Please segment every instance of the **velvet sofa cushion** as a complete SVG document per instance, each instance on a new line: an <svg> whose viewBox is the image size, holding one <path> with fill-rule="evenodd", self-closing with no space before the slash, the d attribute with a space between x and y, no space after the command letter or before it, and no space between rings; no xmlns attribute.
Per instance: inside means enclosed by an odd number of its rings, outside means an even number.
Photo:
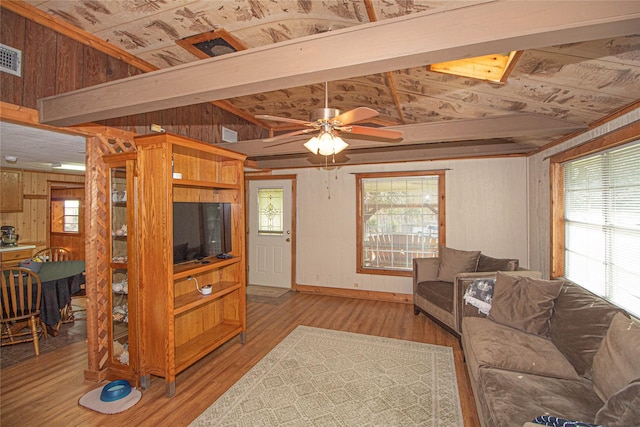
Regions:
<svg viewBox="0 0 640 427"><path fill-rule="evenodd" d="M554 302L560 292L563 281L551 281L508 275L497 271L491 310L488 318L498 323L518 329L531 334L546 336L549 330L549 321L552 315Z"/></svg>
<svg viewBox="0 0 640 427"><path fill-rule="evenodd" d="M548 335L556 346L572 364L579 374L591 379L591 369L594 357L608 329L614 315L622 310L602 298L573 283L565 282L558 297L554 303L554 312L550 321L550 327Z"/></svg>
<svg viewBox="0 0 640 427"><path fill-rule="evenodd" d="M500 259L487 256L481 253L479 256L478 263L476 271L481 272L506 271L516 271L519 266L519 259Z"/></svg>
<svg viewBox="0 0 640 427"><path fill-rule="evenodd" d="M546 338L525 333L517 329L502 325L485 318L463 318L463 329L462 334L465 356L470 370L475 378L478 368L485 367L497 368L544 376L576 380L580 378L564 355L556 349L552 342Z"/></svg>
<svg viewBox="0 0 640 427"><path fill-rule="evenodd" d="M608 330L593 360L593 388L602 400L606 401L614 394L625 387L633 381L640 377L640 324L621 313L617 313L614 317Z"/></svg>
<svg viewBox="0 0 640 427"><path fill-rule="evenodd" d="M597 412L603 404L594 391L590 382L584 379L570 380L536 375L493 368L480 369L477 395L484 418L484 427L509 427L520 426L544 414L552 414L558 417L569 419L589 421L594 419Z"/></svg>
<svg viewBox="0 0 640 427"><path fill-rule="evenodd" d="M440 262L438 270L437 279L439 281L449 282L453 283L455 274L466 272L475 272L477 267L480 251L468 251L453 249L441 245L440 252Z"/></svg>
<svg viewBox="0 0 640 427"><path fill-rule="evenodd" d="M622 389L612 395L598 412L595 418L595 423L605 425L608 427L628 427L640 422L640 379L634 381Z"/></svg>

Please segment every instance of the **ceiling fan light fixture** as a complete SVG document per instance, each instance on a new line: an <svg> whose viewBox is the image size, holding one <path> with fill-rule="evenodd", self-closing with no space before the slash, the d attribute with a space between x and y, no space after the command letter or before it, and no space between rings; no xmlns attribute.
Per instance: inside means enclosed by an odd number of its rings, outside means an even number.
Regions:
<svg viewBox="0 0 640 427"><path fill-rule="evenodd" d="M321 134L312 138L303 145L314 154L318 154L328 156L337 154L347 148L348 144L338 136L330 132L322 132Z"/></svg>

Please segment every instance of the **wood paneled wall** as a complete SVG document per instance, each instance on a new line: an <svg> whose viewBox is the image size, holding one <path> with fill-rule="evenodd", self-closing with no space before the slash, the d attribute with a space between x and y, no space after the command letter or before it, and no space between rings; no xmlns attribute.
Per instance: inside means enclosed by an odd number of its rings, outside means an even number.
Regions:
<svg viewBox="0 0 640 427"><path fill-rule="evenodd" d="M22 212L0 213L0 223L3 225L11 225L16 227L16 232L19 236L19 243L36 245L38 250L49 245L47 221L49 209L48 202L48 182L69 183L84 184L84 175L40 172L34 171L23 171L23 208Z"/></svg>
<svg viewBox="0 0 640 427"><path fill-rule="evenodd" d="M144 72L125 62L27 19L3 8L0 14L0 43L22 50L23 77L18 77L5 73L0 73L0 101L35 109L37 108L37 99L136 75ZM222 125L237 132L239 140L263 138L269 136L267 131L209 103L203 103L190 106L107 120L101 124L141 134L149 134L151 124L158 124L168 131L180 135L212 143L221 142Z"/></svg>

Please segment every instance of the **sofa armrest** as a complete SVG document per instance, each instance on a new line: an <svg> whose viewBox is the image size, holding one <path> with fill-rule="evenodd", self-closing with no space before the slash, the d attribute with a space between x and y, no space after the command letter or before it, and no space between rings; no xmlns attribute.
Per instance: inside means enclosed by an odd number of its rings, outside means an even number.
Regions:
<svg viewBox="0 0 640 427"><path fill-rule="evenodd" d="M478 317L487 317L483 314L478 312L477 308L470 305L466 304L463 298L467 288L475 279L495 279L498 272L482 272L458 273L454 278L454 303L456 306L455 330L461 334L461 328L462 318L471 316ZM501 273L508 275L538 278L542 278L542 273L537 271L522 269L514 271L502 271Z"/></svg>

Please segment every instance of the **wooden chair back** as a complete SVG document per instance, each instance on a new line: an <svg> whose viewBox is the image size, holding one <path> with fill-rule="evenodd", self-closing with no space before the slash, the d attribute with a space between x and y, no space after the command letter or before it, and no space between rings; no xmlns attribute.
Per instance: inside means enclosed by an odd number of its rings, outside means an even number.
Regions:
<svg viewBox="0 0 640 427"><path fill-rule="evenodd" d="M43 262L49 262L66 261L74 259L73 258L72 254L68 249L61 247L49 247L36 252L32 259L39 258Z"/></svg>
<svg viewBox="0 0 640 427"><path fill-rule="evenodd" d="M34 342L35 355L39 355L38 328L40 324L40 310L42 294L42 285L38 274L26 268L14 267L3 269L0 276L1 284L0 295L2 331L1 336L1 346L30 341ZM24 333L23 328L17 329L22 323L30 329Z"/></svg>

